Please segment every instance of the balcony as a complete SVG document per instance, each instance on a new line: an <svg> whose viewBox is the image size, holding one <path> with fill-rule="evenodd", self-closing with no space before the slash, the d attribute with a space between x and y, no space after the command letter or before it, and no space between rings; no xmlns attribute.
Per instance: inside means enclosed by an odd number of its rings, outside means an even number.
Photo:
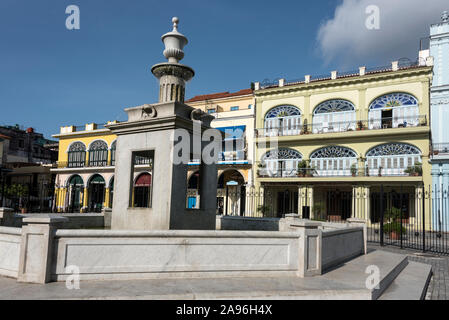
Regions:
<svg viewBox="0 0 449 320"><path fill-rule="evenodd" d="M286 125L280 127L256 129L256 137L274 137L289 136L313 134L340 133L354 131L374 130L397 129L401 129L415 127L421 127L428 126L426 115L419 116L398 118L387 118L353 121L336 122L308 124Z"/></svg>
<svg viewBox="0 0 449 320"><path fill-rule="evenodd" d="M338 177L405 177L409 176L418 177L422 177L422 165L414 165L416 166L411 166L405 169L401 168L366 167L360 168L353 167L346 169L317 169L313 168L299 169L280 169L276 170L265 168L260 168L256 171L259 178L315 178Z"/></svg>
<svg viewBox="0 0 449 320"><path fill-rule="evenodd" d="M443 154L445 155L449 154L449 143L434 143L436 144L432 144L431 150L432 148L432 154L435 155Z"/></svg>

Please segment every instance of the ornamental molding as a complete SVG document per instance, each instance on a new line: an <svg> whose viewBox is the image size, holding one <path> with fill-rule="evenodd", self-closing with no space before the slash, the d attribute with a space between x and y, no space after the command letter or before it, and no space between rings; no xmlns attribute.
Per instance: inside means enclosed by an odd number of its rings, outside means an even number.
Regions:
<svg viewBox="0 0 449 320"><path fill-rule="evenodd" d="M107 143L101 140L94 140L96 141L92 142L89 148L89 151L106 151L108 150L108 146Z"/></svg>
<svg viewBox="0 0 449 320"><path fill-rule="evenodd" d="M347 100L339 99L335 99L331 100L328 100L321 103L315 108L314 113L315 114L331 113L338 112L342 112L355 111L355 107L354 104Z"/></svg>
<svg viewBox="0 0 449 320"><path fill-rule="evenodd" d="M69 148L69 152L81 152L86 151L86 147L84 143L80 142L74 142Z"/></svg>
<svg viewBox="0 0 449 320"><path fill-rule="evenodd" d="M357 158L357 156L356 152L349 148L337 146L328 146L330 147L325 147L317 150L312 153L310 157L310 159L316 159L337 158Z"/></svg>
<svg viewBox="0 0 449 320"><path fill-rule="evenodd" d="M398 143L388 143L390 144L385 144L377 146L371 149L367 152L366 157L388 156L397 155L421 155L421 151L416 147L408 144Z"/></svg>
<svg viewBox="0 0 449 320"><path fill-rule="evenodd" d="M303 155L299 152L295 150L287 148L280 148L278 149L271 150L264 154L262 158L262 161L269 160L301 160Z"/></svg>
<svg viewBox="0 0 449 320"><path fill-rule="evenodd" d="M277 106L273 108L268 111L264 119L280 118L284 117L297 116L301 116L301 111L298 107L291 105L280 105L282 106Z"/></svg>
<svg viewBox="0 0 449 320"><path fill-rule="evenodd" d="M370 104L369 108L370 110L374 109L378 109L391 107L410 106L414 106L418 105L418 101L413 95L406 93L401 93L392 93L381 96L377 98Z"/></svg>

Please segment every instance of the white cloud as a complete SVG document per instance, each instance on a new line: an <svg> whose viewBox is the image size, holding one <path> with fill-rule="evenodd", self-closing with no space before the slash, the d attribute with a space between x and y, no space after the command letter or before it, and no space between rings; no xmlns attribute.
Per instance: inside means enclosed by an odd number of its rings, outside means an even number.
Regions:
<svg viewBox="0 0 449 320"><path fill-rule="evenodd" d="M441 13L445 10L449 10L449 0L344 0L337 7L333 18L323 22L317 34L318 47L326 63L333 62L345 67L356 64L364 64L379 63L387 65L390 61L405 57L416 60L418 55L420 38L428 36L430 24L441 22ZM380 30L369 30L365 25L368 15L365 11L369 5L377 5L380 10Z"/></svg>

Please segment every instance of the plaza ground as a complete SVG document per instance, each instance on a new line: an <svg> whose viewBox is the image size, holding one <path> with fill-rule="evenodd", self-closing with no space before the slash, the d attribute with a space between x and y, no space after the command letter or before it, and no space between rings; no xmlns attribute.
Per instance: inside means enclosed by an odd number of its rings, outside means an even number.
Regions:
<svg viewBox="0 0 449 320"><path fill-rule="evenodd" d="M432 264L434 274L429 285L426 299L437 300L445 300L447 296L449 279L449 257L445 256L423 255L418 252L390 247L381 247L374 245L370 245L369 254L347 263L341 268L334 269L320 276L307 278L289 277L275 277L207 279L164 279L142 280L112 281L81 281L79 290L67 290L65 282L56 282L43 285L19 283L14 279L0 277L0 299L51 299L111 299L165 299L169 300L238 299L283 299L347 299L351 300L370 299L373 292L366 289L365 284L366 277L365 266L374 262L373 257L377 257L377 262L381 261L384 269L391 268L406 255L410 261ZM416 298L408 295L409 299Z"/></svg>

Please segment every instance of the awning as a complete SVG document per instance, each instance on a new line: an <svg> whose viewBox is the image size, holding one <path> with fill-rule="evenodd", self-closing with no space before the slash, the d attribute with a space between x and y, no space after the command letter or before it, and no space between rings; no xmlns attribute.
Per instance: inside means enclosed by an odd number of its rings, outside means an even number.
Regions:
<svg viewBox="0 0 449 320"><path fill-rule="evenodd" d="M141 174L136 181L135 184L136 187L147 187L151 186L151 175L146 173L147 174Z"/></svg>

